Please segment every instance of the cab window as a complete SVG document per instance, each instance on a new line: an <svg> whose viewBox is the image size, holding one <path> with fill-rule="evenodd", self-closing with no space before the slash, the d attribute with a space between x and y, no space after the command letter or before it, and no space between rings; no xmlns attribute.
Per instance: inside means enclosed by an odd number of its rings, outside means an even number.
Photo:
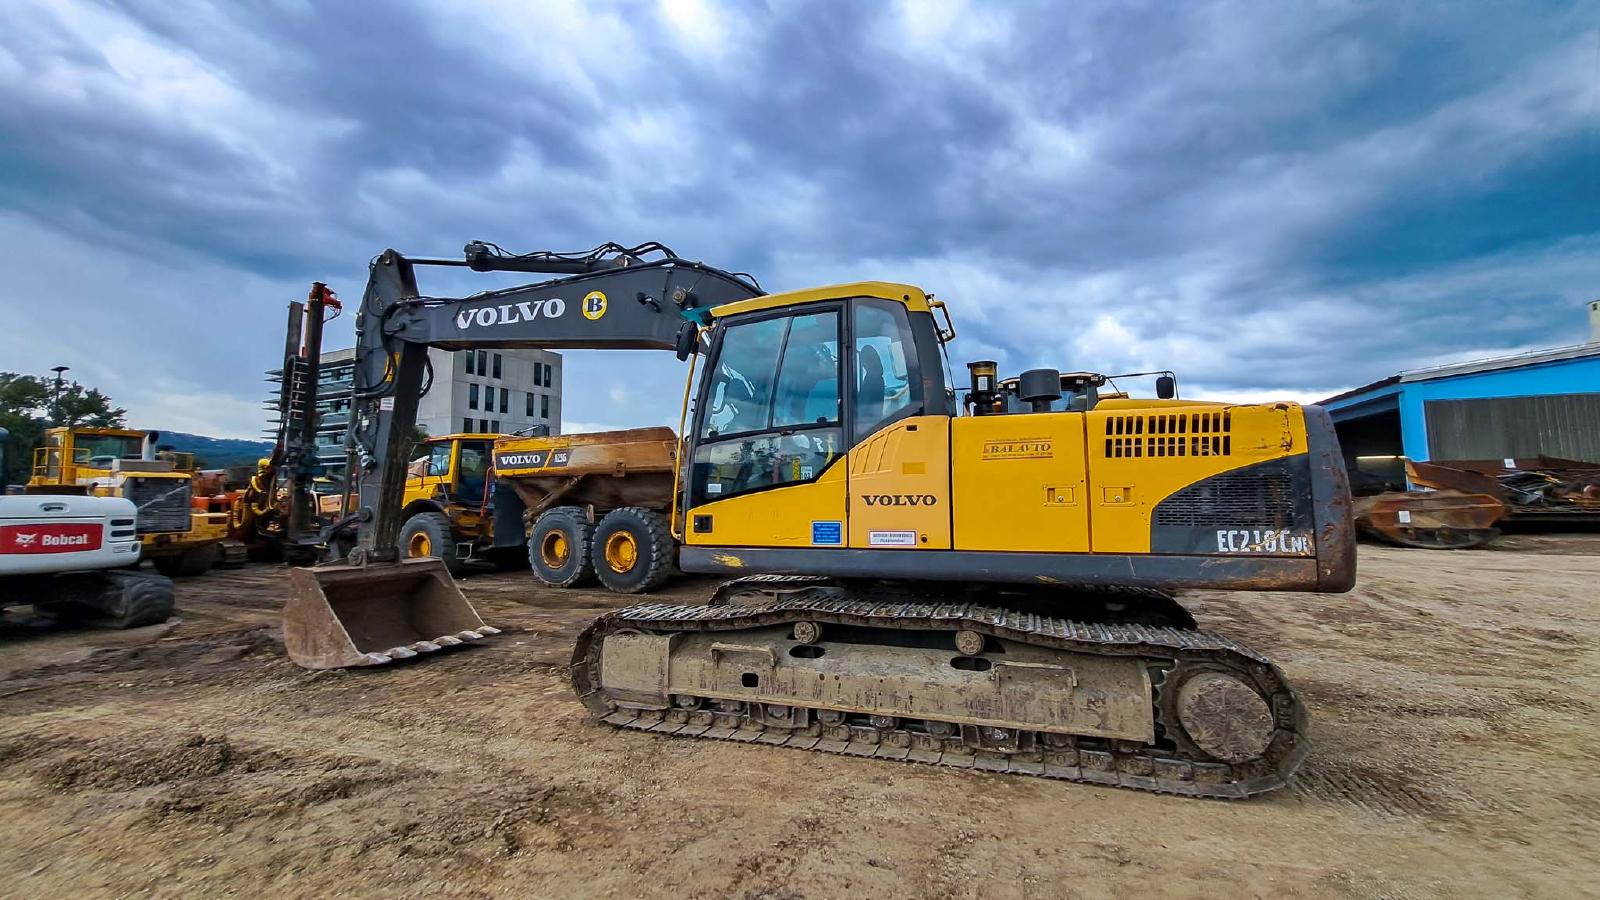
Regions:
<svg viewBox="0 0 1600 900"><path fill-rule="evenodd" d="M479 502L484 498L487 485L488 464L488 445L483 442L462 442L459 454L459 465L457 477L457 497L467 502Z"/></svg>
<svg viewBox="0 0 1600 900"><path fill-rule="evenodd" d="M451 455L451 443L444 443L434 444L431 448L428 460L427 474L430 476L443 477L449 474Z"/></svg>
<svg viewBox="0 0 1600 900"><path fill-rule="evenodd" d="M915 345L905 305L881 300L859 299L854 302L853 323L853 340L856 374L853 422L855 440L860 441L887 424L923 410L920 383L914 370Z"/></svg>
<svg viewBox="0 0 1600 900"><path fill-rule="evenodd" d="M723 435L763 430L769 425L771 389L788 324L788 319L770 319L731 326L725 332L715 371L706 400L708 410L702 421L701 438L712 438Z"/></svg>
<svg viewBox="0 0 1600 900"><path fill-rule="evenodd" d="M814 480L842 451L839 316L837 307L814 312L732 325L723 332L712 375L706 390L691 481L692 503L703 503L762 488Z"/></svg>

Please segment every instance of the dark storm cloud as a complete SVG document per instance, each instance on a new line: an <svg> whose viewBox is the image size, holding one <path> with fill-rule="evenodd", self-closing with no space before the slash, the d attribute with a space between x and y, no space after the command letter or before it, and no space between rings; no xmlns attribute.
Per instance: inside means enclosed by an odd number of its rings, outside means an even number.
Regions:
<svg viewBox="0 0 1600 900"><path fill-rule="evenodd" d="M758 274L772 288L862 277L917 279L960 304L966 356L997 354L1007 366L1177 367L1213 391L1329 392L1430 358L1581 339L1579 300L1596 288L1596 21L1584 6L1249 4L731 4L722 7L493 2L378 6L281 4L8 5L0 14L0 207L75 245L164 260L173 298L205 267L204 284L226 284L229 269L286 286L320 276L355 294L366 258L385 246L434 255L481 236L517 249L572 249L605 240L664 240L686 255ZM649 405L595 388L621 423L655 417ZM169 376L191 380L205 361L167 353ZM258 298L225 297L213 312L242 319ZM642 376L654 363L616 362L606 377Z"/></svg>

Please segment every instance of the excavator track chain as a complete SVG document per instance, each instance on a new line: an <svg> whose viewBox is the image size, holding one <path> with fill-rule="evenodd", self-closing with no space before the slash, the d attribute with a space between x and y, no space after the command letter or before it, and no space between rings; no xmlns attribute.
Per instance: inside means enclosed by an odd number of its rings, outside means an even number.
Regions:
<svg viewBox="0 0 1600 900"><path fill-rule="evenodd" d="M619 728L1029 775L1206 798L1241 798L1284 786L1309 749L1309 716L1280 671L1264 657L1224 636L1190 629L1133 624L1087 623L985 604L921 602L886 591L890 603L820 579L790 576L755 576L728 583L708 606L644 605L617 610L593 622L577 640L570 673L575 691L599 720ZM945 722L934 716L870 714L859 708L840 709L675 691L656 703L605 684L604 646L609 636L638 641L717 638L710 652L764 654L776 668L779 653L756 644L735 644L737 632L769 635L788 627L790 638L771 647L789 647L850 629L856 634L922 632L868 645L867 651L942 639L929 633L960 635L955 641L1004 641L1016 653L1046 654L1046 663L1013 661L1011 665L1069 672L1076 692L1079 667L1091 675L1102 665L1145 673L1149 703L1146 739L987 726L961 714ZM1050 652L1072 664L1048 665ZM1126 692L1110 704L1130 703Z"/></svg>

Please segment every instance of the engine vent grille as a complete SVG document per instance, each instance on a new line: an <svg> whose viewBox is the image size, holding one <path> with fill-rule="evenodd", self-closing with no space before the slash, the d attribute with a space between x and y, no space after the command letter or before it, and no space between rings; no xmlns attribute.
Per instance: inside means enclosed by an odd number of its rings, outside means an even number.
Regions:
<svg viewBox="0 0 1600 900"><path fill-rule="evenodd" d="M1261 471L1256 466L1212 477L1175 493L1161 502L1154 511L1153 525L1210 528L1270 528L1291 529L1306 524L1297 521L1293 475L1286 471Z"/></svg>
<svg viewBox="0 0 1600 900"><path fill-rule="evenodd" d="M137 506L137 533L142 534L190 531L191 483L188 479L130 477L124 480L123 495Z"/></svg>
<svg viewBox="0 0 1600 900"><path fill-rule="evenodd" d="M1110 458L1175 457L1211 457L1231 455L1231 413L1227 410L1208 412L1110 416L1105 419L1105 457Z"/></svg>

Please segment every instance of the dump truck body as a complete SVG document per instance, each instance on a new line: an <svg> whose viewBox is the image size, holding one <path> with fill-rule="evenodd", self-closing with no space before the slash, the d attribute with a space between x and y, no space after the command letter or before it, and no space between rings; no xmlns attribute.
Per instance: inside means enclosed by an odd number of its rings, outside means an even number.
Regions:
<svg viewBox="0 0 1600 900"><path fill-rule="evenodd" d="M598 512L625 506L639 506L666 511L672 504L677 436L667 427L649 427L584 434L501 438L494 443L494 471L496 480L511 487L534 515L554 505L594 507Z"/></svg>

